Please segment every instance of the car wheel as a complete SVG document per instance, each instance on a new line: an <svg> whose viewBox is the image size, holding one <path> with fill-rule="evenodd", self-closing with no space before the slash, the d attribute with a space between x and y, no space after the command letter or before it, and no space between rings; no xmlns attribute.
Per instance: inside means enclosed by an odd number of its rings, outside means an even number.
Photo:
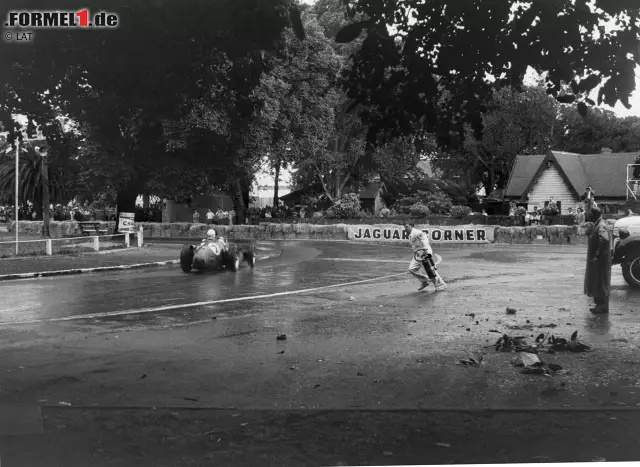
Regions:
<svg viewBox="0 0 640 467"><path fill-rule="evenodd" d="M230 245L227 255L228 260L227 267L232 271L237 271L240 267L240 254L238 250L236 245Z"/></svg>
<svg viewBox="0 0 640 467"><path fill-rule="evenodd" d="M629 258L625 258L625 260L622 266L622 270L623 276L625 280L631 287L636 288L640 288L640 250L631 254Z"/></svg>
<svg viewBox="0 0 640 467"><path fill-rule="evenodd" d="M193 262L194 254L193 245L183 245L180 256L180 265L183 272L187 273L191 272Z"/></svg>
<svg viewBox="0 0 640 467"><path fill-rule="evenodd" d="M251 247L246 251L244 253L244 258L245 260L251 268L254 268L255 266L256 261L255 248Z"/></svg>

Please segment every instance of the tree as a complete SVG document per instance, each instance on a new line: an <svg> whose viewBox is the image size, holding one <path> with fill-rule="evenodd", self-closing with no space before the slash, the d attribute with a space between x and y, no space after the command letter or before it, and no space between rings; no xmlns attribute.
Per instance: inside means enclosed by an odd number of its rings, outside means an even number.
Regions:
<svg viewBox="0 0 640 467"><path fill-rule="evenodd" d="M634 152L640 150L640 117L628 117L622 118L618 117L612 112L600 109L593 109L586 117L582 117L575 106L566 105L561 107L557 121L553 147L557 150L585 154L599 153L603 147L611 148L615 152Z"/></svg>
<svg viewBox="0 0 640 467"><path fill-rule="evenodd" d="M552 97L547 95L543 89L536 87L525 87L521 93L508 86L495 91L484 104L485 110L481 115L482 133L474 132L469 128L465 131L463 146L443 151L439 156L433 158L433 166L442 171L446 178L470 175L472 183L483 183L487 195L497 188L502 190L505 186L517 155L544 154L551 148L558 105Z"/></svg>
<svg viewBox="0 0 640 467"><path fill-rule="evenodd" d="M581 114L586 115L587 105L595 104L584 96L604 82L597 100L612 106L619 100L629 109L629 97L635 88L634 67L640 63L640 51L637 46L640 6L635 2L616 1L596 3L597 9L584 1L520 2L513 0L496 0L489 3L481 0L446 0L425 2L390 0L346 0L354 22L341 29L338 35L339 42L349 43L366 30L368 35L354 58L355 62L347 74L349 94L359 103L387 109L382 118L370 123L376 129L370 135L371 139L380 134L392 136L415 133L415 123L420 123L420 130L436 133L440 146L460 148L464 145L465 125L477 133L476 138L481 139L483 103L492 92L494 84L486 77L495 77L499 86L511 86L519 90L529 65L540 73L546 72L547 91L563 103L578 101ZM618 31L606 32L602 22L612 17L618 18ZM449 92L446 107L437 106L443 88ZM563 84L569 85L571 92L563 95Z"/></svg>
<svg viewBox="0 0 640 467"><path fill-rule="evenodd" d="M0 44L8 66L0 70L0 120L7 121L12 112L34 116L43 121L50 121L55 113L61 111L78 123L83 137L83 146L93 148L79 156L85 180L101 181L103 187L116 191L119 211L133 209L136 197L150 186L163 186L171 192L171 167L206 169L211 166L224 167L226 172L242 167L245 173L236 175L236 180L246 180L246 170L238 159L241 129L246 125L237 121L238 116L249 121L260 105L252 99L253 91L283 29L290 24L300 38L304 38L298 7L289 0L262 2L254 0L228 0L185 2L171 0L132 5L122 0L109 6L120 15L118 31L38 31L35 41L26 49L11 44ZM202 116L217 104L225 93L231 95L233 104L223 107L232 114L224 117L236 126L233 138L214 138ZM171 123L191 114L197 114L187 135L171 134ZM4 2L3 10L28 8L45 9L43 2ZM183 171L193 177L183 183L197 185L198 171ZM85 6L99 10L102 5L90 0ZM72 9L72 2L64 1L55 7ZM178 149L175 140L189 145ZM53 132L46 137L53 140L56 136ZM210 99L212 93L218 100Z"/></svg>

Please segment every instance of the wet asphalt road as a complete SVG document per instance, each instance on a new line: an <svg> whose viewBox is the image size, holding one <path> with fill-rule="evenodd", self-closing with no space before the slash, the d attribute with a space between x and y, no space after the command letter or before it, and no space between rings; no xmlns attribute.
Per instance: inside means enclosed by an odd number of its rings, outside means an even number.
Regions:
<svg viewBox="0 0 640 467"><path fill-rule="evenodd" d="M640 293L625 285L618 266L613 270L611 316L595 316L588 313L589 301L582 293L585 251L581 248L524 247L440 248L435 251L444 258L438 269L450 286L448 292L416 291L418 282L405 273L412 252L406 247L346 244L341 242L260 242L264 247L282 250L280 257L259 261L254 271L244 268L237 273L183 274L178 266L137 271L13 281L1 284L0 327L0 374L4 374L4 401L26 400L69 401L74 404L243 407L380 408L415 407L540 407L640 405L639 320ZM515 355L498 353L490 347L502 333L530 338L542 332L567 337L574 331L596 351L585 354L543 354L541 360L565 367L570 373L552 377L524 375L510 363ZM485 351L485 365L479 369L455 365L458 360ZM153 310L157 307L212 300L210 304L190 308ZM391 275L401 274L387 279L335 288L325 287ZM306 292L281 297L268 294L316 288ZM52 323L42 322L55 317L82 318ZM506 305L519 309L517 315L505 315ZM151 307L145 314L119 312ZM275 340L279 332L288 335L287 341Z"/></svg>
<svg viewBox="0 0 640 467"><path fill-rule="evenodd" d="M137 270L20 280L0 283L0 323L18 323L27 321L56 319L84 315L95 315L200 302L209 302L255 296L260 296L373 279L405 272L411 253L406 246L357 245L345 243L276 241L272 242L258 242L257 246L275 257L260 260L253 271L244 264L236 274L228 271L184 274L177 265ZM437 250L446 260L440 267L443 277L454 282L495 277L504 278L505 274L498 270L507 266L515 268L511 274L526 281L527 274L553 270L553 264L561 258L573 258L581 268L580 260L584 254L581 248L516 246L467 248L443 247ZM635 297L635 293L621 281L618 266L614 271L614 294ZM245 310L256 305L250 302L241 302L242 306L231 304L217 306L218 311ZM581 287L581 270L566 270L566 279ZM382 286L389 281L406 280L407 277L382 279L378 285ZM175 252L179 255L180 245L175 244Z"/></svg>

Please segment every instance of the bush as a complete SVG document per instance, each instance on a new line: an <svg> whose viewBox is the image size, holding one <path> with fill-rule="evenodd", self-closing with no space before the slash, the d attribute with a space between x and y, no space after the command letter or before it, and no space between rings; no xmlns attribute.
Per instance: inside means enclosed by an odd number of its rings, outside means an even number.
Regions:
<svg viewBox="0 0 640 467"><path fill-rule="evenodd" d="M335 210L332 208L328 208L325 213L325 217L329 219L333 219L337 218L337 216Z"/></svg>
<svg viewBox="0 0 640 467"><path fill-rule="evenodd" d="M361 209L360 204L359 195L354 193L350 193L342 196L342 198L334 204L333 209L335 213L337 218L349 219L357 216Z"/></svg>
<svg viewBox="0 0 640 467"><path fill-rule="evenodd" d="M465 205L455 205L451 207L450 213L452 217L457 218L461 218L465 216L469 215L473 212L472 211L470 207Z"/></svg>
<svg viewBox="0 0 640 467"><path fill-rule="evenodd" d="M391 212L392 211L387 208L383 208L380 212L380 217L383 218L387 218L390 216Z"/></svg>
<svg viewBox="0 0 640 467"><path fill-rule="evenodd" d="M418 196L423 204L427 206L431 212L435 214L446 215L450 213L453 206L453 204L449 196L442 192L438 192L434 193L430 192L423 192L418 192Z"/></svg>
<svg viewBox="0 0 640 467"><path fill-rule="evenodd" d="M410 213L412 217L420 218L428 216L431 212L428 206L427 206L423 204L417 203L415 204L409 208L409 213Z"/></svg>

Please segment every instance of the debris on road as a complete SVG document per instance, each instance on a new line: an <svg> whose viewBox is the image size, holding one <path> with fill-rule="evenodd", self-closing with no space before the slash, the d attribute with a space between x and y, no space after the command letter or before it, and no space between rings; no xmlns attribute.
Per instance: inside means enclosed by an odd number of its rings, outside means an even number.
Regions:
<svg viewBox="0 0 640 467"><path fill-rule="evenodd" d="M591 348L577 339L578 331L575 331L571 336L569 341L563 338L557 338L552 335L549 339L549 343L554 351L568 351L576 353L590 351Z"/></svg>
<svg viewBox="0 0 640 467"><path fill-rule="evenodd" d="M473 313L468 313L470 314L465 314L465 316L467 316L471 318L472 321L474 319L476 315Z"/></svg>
<svg viewBox="0 0 640 467"><path fill-rule="evenodd" d="M524 352L523 351L520 355L522 362L524 367L540 367L544 365L544 364L539 358L536 354Z"/></svg>
<svg viewBox="0 0 640 467"><path fill-rule="evenodd" d="M352 295L349 299L349 301L354 301L355 299Z"/></svg>
<svg viewBox="0 0 640 467"><path fill-rule="evenodd" d="M469 357L466 359L461 359L455 364L457 365L470 366L474 367L478 367L482 364L483 360L483 355L481 354L476 357L477 358Z"/></svg>
<svg viewBox="0 0 640 467"><path fill-rule="evenodd" d="M71 406L72 404L68 402L62 401L61 402L60 400L59 405L66 406Z"/></svg>
<svg viewBox="0 0 640 467"><path fill-rule="evenodd" d="M517 310L515 308L511 307L507 307L506 309L506 313L512 315L513 315L517 313Z"/></svg>
<svg viewBox="0 0 640 467"><path fill-rule="evenodd" d="M282 340L287 340L287 338L286 334L280 334L277 336L277 340L284 341Z"/></svg>
<svg viewBox="0 0 640 467"><path fill-rule="evenodd" d="M451 445L446 443L436 443L436 446L439 446L449 448L451 447Z"/></svg>
<svg viewBox="0 0 640 467"><path fill-rule="evenodd" d="M282 351L277 352L277 354L284 354L285 353L283 349Z"/></svg>
<svg viewBox="0 0 640 467"><path fill-rule="evenodd" d="M200 400L197 398L183 397L184 400L195 402L197 402Z"/></svg>

